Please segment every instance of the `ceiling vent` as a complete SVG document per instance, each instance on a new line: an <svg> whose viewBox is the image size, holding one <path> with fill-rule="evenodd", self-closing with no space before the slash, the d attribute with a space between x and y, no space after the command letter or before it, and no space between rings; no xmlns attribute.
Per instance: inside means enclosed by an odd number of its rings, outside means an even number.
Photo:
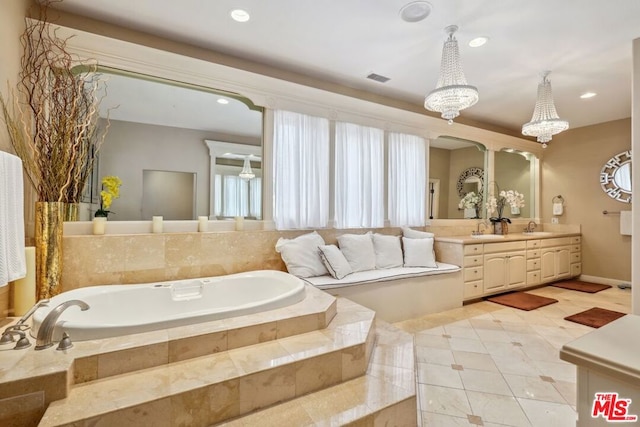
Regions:
<svg viewBox="0 0 640 427"><path fill-rule="evenodd" d="M389 78L378 74L372 73L368 75L367 78L381 83L385 83L391 79Z"/></svg>

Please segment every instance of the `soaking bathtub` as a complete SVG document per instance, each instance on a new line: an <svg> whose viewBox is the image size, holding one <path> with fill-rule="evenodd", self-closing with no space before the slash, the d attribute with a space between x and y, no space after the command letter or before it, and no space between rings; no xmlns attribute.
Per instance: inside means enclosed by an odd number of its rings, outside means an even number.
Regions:
<svg viewBox="0 0 640 427"><path fill-rule="evenodd" d="M158 330L217 320L285 307L301 301L305 298L305 283L300 279L285 272L270 270L262 270L221 276L141 284L93 286L68 291L51 298L48 306L40 308L34 313L31 334L35 337L40 326L49 312L63 302L76 299L86 302L90 307L86 312L75 306L68 307L59 317L54 332L53 341L60 340L63 331L67 332L73 341L85 341Z"/></svg>

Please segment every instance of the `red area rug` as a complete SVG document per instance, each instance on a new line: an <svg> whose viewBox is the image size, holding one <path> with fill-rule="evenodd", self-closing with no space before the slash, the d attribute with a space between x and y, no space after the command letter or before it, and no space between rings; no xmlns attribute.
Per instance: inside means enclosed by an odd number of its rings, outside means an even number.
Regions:
<svg viewBox="0 0 640 427"><path fill-rule="evenodd" d="M613 286L587 282L576 280L568 280L564 281L558 282L551 284L551 286L566 289L578 291L582 292L593 293L599 292L603 290L611 288Z"/></svg>
<svg viewBox="0 0 640 427"><path fill-rule="evenodd" d="M558 302L558 300L526 293L524 292L513 292L511 293L503 294L498 296L487 298L488 301L515 308L527 311L533 310L544 306Z"/></svg>
<svg viewBox="0 0 640 427"><path fill-rule="evenodd" d="M585 311L566 317L565 320L581 324L595 328L599 328L617 319L626 315L625 313L618 312L601 308L595 307Z"/></svg>

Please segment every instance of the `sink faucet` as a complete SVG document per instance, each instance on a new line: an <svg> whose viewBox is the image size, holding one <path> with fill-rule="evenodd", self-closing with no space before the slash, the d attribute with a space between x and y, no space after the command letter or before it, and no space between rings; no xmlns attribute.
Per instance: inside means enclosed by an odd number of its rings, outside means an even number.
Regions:
<svg viewBox="0 0 640 427"><path fill-rule="evenodd" d="M70 300L60 304L50 311L40 326L38 331L35 350L40 350L45 349L53 345L52 338L54 329L60 316L68 307L75 306L79 306L82 311L88 310L90 308L88 304L80 300Z"/></svg>
<svg viewBox="0 0 640 427"><path fill-rule="evenodd" d="M524 231L529 233L533 232L537 225L535 222L536 221L529 221L528 225L527 226Z"/></svg>
<svg viewBox="0 0 640 427"><path fill-rule="evenodd" d="M472 235L481 235L486 228L486 224L484 222L480 221L477 223L477 227L476 231L474 231L473 230ZM482 232L480 229L481 224L483 227Z"/></svg>

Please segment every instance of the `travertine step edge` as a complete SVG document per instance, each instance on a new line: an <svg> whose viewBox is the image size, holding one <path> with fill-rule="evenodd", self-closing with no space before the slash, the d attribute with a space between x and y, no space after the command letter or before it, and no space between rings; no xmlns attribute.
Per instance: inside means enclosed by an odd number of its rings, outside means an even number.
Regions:
<svg viewBox="0 0 640 427"><path fill-rule="evenodd" d="M0 400L9 399L19 402L23 395L27 399L32 393L44 393L44 405L67 396L70 384L78 384L210 354L326 328L337 312L336 298L309 285L306 290L308 296L303 301L288 307L255 314L163 330L92 341L76 342L70 350L58 351L54 347L36 352L33 347L25 350L13 350L8 346L0 350Z"/></svg>
<svg viewBox="0 0 640 427"><path fill-rule="evenodd" d="M375 335L375 312L346 300L338 300L338 313L326 329L253 345L125 374L74 386L66 398L50 403L39 425L43 427L72 425L99 421L107 425L152 425L156 426L193 425L207 425L235 417L364 375L367 369Z"/></svg>
<svg viewBox="0 0 640 427"><path fill-rule="evenodd" d="M418 426L418 417L416 387L416 374L413 339L412 335L400 330L385 322L376 320L376 342L366 375L238 418L215 426L236 427L258 426L264 427L332 425L365 426L392 425L397 426Z"/></svg>

